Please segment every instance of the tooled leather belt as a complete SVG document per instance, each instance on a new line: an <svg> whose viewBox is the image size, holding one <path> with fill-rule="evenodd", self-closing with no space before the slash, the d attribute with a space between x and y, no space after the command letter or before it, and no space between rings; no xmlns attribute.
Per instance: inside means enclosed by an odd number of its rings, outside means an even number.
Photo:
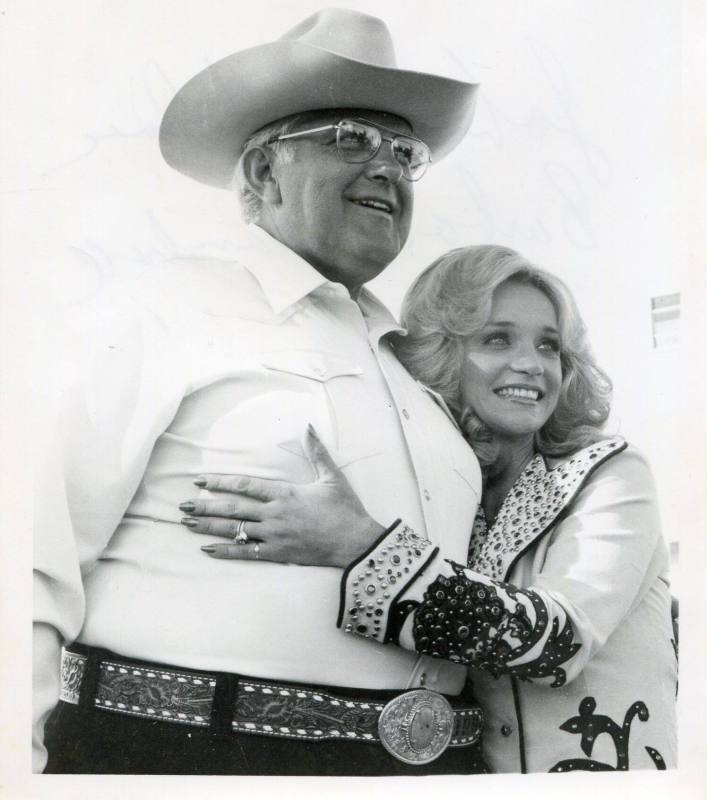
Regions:
<svg viewBox="0 0 707 800"><path fill-rule="evenodd" d="M470 746L478 742L483 726L483 714L478 705L452 706L444 696L427 689L417 689L405 692L386 702L356 699L299 685L237 676L229 727L234 732L305 740L339 740L380 743L396 758L409 764L425 764L434 760L448 747ZM86 681L88 656L64 649L62 653L60 699L68 703L86 705L112 712L141 718L193 726L210 727L217 691L218 675L169 667L147 666L111 658L99 658L93 681Z"/></svg>

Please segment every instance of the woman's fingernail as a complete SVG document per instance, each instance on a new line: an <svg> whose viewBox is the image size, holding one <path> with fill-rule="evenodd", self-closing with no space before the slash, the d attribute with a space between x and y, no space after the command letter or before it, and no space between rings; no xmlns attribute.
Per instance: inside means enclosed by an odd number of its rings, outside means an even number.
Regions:
<svg viewBox="0 0 707 800"><path fill-rule="evenodd" d="M199 522L198 519L191 517L185 517L180 520L181 524L186 526L190 528L193 528L197 526Z"/></svg>
<svg viewBox="0 0 707 800"><path fill-rule="evenodd" d="M195 504L190 501L185 501L187 502L180 503L178 507L182 511L187 513L191 513L195 511Z"/></svg>
<svg viewBox="0 0 707 800"><path fill-rule="evenodd" d="M193 482L198 487L202 488L206 487L207 483L207 479L202 476L198 476Z"/></svg>
<svg viewBox="0 0 707 800"><path fill-rule="evenodd" d="M216 550L216 546L214 545L205 545L200 548L200 550L204 552L211 554L215 552Z"/></svg>

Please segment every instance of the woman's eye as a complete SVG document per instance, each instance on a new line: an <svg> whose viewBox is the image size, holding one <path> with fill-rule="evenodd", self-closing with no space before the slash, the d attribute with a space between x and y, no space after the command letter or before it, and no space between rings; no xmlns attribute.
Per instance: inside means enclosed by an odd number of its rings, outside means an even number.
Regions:
<svg viewBox="0 0 707 800"><path fill-rule="evenodd" d="M560 344L558 340L552 339L545 339L540 342L538 346L540 350L556 353L560 353Z"/></svg>
<svg viewBox="0 0 707 800"><path fill-rule="evenodd" d="M510 342L508 336L504 334L495 333L487 336L483 339L483 344L494 345L506 345Z"/></svg>

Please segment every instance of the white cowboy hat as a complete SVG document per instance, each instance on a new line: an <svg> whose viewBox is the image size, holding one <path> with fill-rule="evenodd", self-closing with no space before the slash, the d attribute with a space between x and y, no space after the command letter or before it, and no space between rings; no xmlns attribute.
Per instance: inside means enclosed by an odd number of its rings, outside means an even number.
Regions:
<svg viewBox="0 0 707 800"><path fill-rule="evenodd" d="M162 155L173 168L203 183L228 189L243 145L250 134L267 124L293 114L316 109L351 108L383 111L402 117L412 125L413 133L428 145L436 162L458 145L471 124L478 85L429 74L397 69L392 39L383 20L346 9L324 9L304 20L276 41L234 53L203 70L184 85L170 103L162 119L159 138Z"/></svg>

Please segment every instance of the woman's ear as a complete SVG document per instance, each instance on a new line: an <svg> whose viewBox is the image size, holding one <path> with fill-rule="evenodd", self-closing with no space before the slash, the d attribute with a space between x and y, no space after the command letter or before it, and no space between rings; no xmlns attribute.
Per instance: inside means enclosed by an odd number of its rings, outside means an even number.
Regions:
<svg viewBox="0 0 707 800"><path fill-rule="evenodd" d="M275 154L268 148L256 146L246 151L242 158L242 169L244 179L247 185L261 200L265 204L270 206L278 204L281 200L281 196L278 182L273 172L273 165Z"/></svg>

